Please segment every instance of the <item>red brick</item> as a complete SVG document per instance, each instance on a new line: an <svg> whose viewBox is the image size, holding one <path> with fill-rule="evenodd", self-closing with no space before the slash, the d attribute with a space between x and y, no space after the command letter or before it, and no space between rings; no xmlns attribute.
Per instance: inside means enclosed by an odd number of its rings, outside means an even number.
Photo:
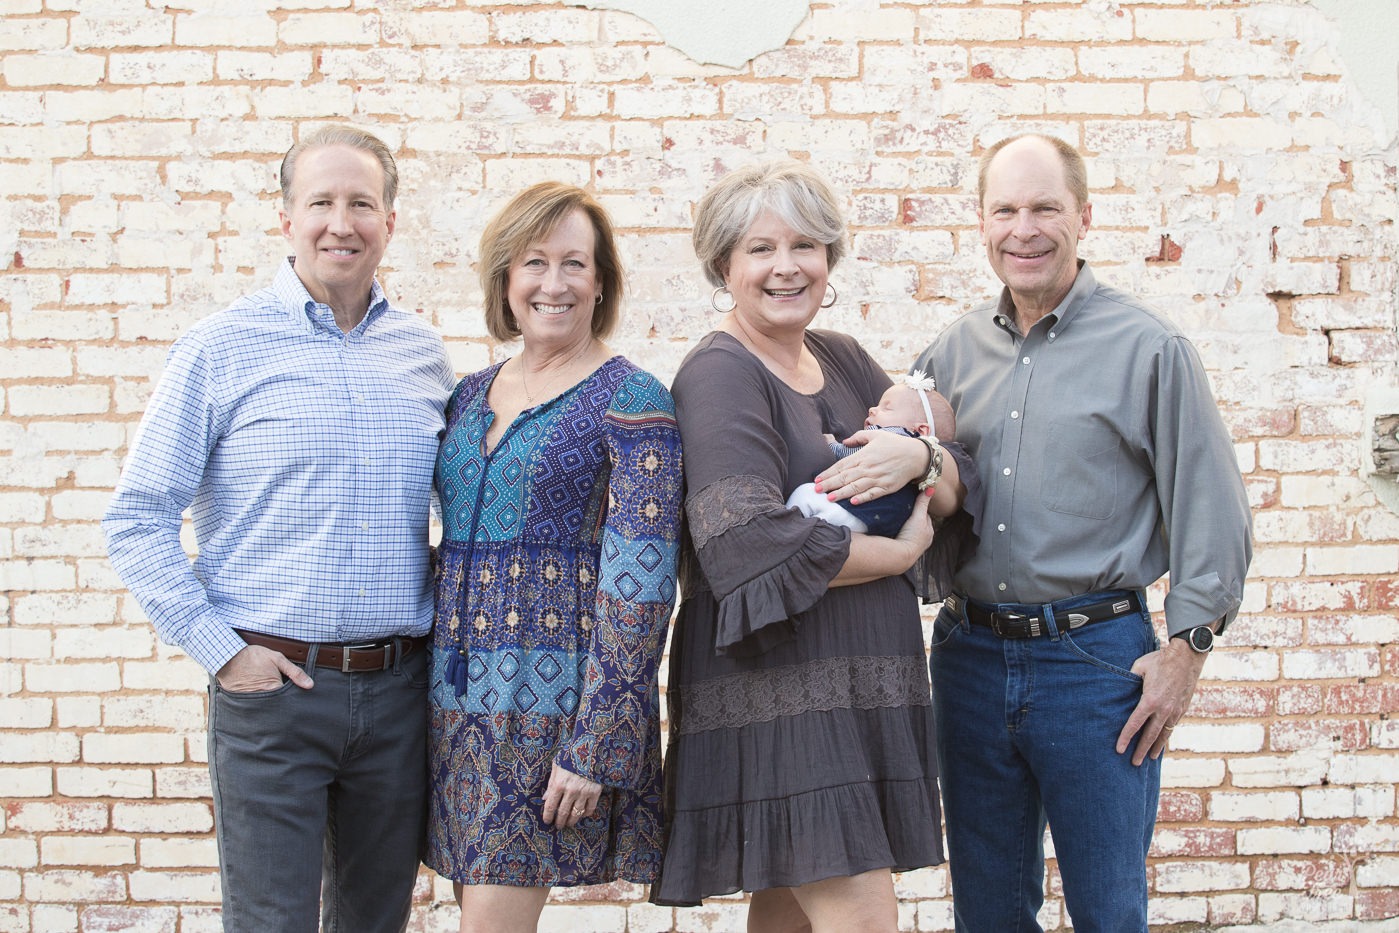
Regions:
<svg viewBox="0 0 1399 933"><path fill-rule="evenodd" d="M1358 920L1366 921L1385 920L1399 917L1399 886L1381 889L1370 889L1359 891L1355 897L1355 915Z"/></svg>
<svg viewBox="0 0 1399 933"><path fill-rule="evenodd" d="M1179 828L1157 829L1150 852L1152 857L1169 857L1192 856L1205 857L1235 855L1235 830L1200 826L1188 826Z"/></svg>
<svg viewBox="0 0 1399 933"><path fill-rule="evenodd" d="M1339 750L1355 750L1368 746L1368 726L1363 720L1310 720L1278 722L1270 726L1271 749L1279 751L1295 751L1300 749L1323 747Z"/></svg>
<svg viewBox="0 0 1399 933"><path fill-rule="evenodd" d="M1253 875L1254 887L1263 890L1311 890L1317 888L1347 889L1353 879L1349 860L1334 858L1261 860L1255 867Z"/></svg>
<svg viewBox="0 0 1399 933"><path fill-rule="evenodd" d="M1314 714L1322 709L1323 691L1320 686L1305 684L1303 685L1290 685L1279 687L1277 693L1277 715ZM1332 709L1328 701L1327 709L1331 712L1353 712L1345 709Z"/></svg>
<svg viewBox="0 0 1399 933"><path fill-rule="evenodd" d="M1278 689L1266 687L1217 686L1206 683L1198 686L1188 711L1191 716L1222 718L1253 717L1263 717L1272 713Z"/></svg>
<svg viewBox="0 0 1399 933"><path fill-rule="evenodd" d="M1158 808L1158 822L1169 823L1191 823L1200 821L1204 814L1203 803L1199 794L1186 791L1166 791L1161 793Z"/></svg>
<svg viewBox="0 0 1399 933"><path fill-rule="evenodd" d="M1325 688L1325 709L1327 713L1360 715L1387 712L1399 712L1399 684L1339 684ZM1310 712L1318 712L1319 706L1312 706ZM1321 689L1312 686L1311 690Z"/></svg>

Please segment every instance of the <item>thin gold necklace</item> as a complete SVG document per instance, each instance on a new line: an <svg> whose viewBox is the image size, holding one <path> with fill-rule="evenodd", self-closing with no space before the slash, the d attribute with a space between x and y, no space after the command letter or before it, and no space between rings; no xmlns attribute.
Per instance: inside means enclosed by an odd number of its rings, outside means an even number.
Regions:
<svg viewBox="0 0 1399 933"><path fill-rule="evenodd" d="M539 390L541 396L572 368L575 363L588 351L592 348L592 342L588 341L576 353L557 369L555 373ZM521 382L528 403L533 407L535 403L535 395L530 392L526 376L527 366L521 353L520 362Z"/></svg>

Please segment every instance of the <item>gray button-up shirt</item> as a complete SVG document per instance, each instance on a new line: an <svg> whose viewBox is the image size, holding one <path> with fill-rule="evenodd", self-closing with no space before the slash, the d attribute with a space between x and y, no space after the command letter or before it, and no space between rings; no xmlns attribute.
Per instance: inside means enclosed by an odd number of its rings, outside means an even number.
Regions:
<svg viewBox="0 0 1399 933"><path fill-rule="evenodd" d="M915 364L933 377L956 411L958 439L972 452L987 494L980 546L955 577L957 591L987 602L1045 603L1098 590L1145 588L1170 570L1165 620L1171 634L1236 615L1252 550L1249 509L1234 450L1194 347L1169 320L1126 293L1100 285L1085 263L1063 303L1022 336L1015 327L1010 292L956 321Z"/></svg>

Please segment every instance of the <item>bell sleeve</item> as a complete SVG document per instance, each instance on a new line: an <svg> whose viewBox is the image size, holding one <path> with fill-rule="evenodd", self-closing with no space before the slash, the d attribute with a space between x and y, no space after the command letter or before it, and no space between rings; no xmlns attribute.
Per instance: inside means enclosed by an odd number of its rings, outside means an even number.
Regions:
<svg viewBox="0 0 1399 933"><path fill-rule="evenodd" d="M572 737L556 757L560 767L604 785L635 790L647 787L660 766L658 670L677 590L677 562L683 479L680 438L670 394L653 376L640 372L630 375L618 389L604 417L609 460L608 503L600 540L596 601L588 633L588 653L583 663L582 690Z"/></svg>
<svg viewBox="0 0 1399 933"><path fill-rule="evenodd" d="M686 447L686 515L698 565L719 606L714 647L717 654L759 654L796 636L802 614L821 598L849 556L850 531L786 508L782 491L786 486L787 444L774 425L775 400L758 362L714 346L683 365L675 383L677 415Z"/></svg>

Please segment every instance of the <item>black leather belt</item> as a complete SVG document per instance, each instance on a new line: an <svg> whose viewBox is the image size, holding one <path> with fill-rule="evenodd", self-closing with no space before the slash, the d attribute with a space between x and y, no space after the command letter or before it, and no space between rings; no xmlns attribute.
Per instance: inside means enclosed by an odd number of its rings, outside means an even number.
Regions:
<svg viewBox="0 0 1399 933"><path fill-rule="evenodd" d="M981 604L954 593L946 599L945 605L955 613L962 614L973 624L989 628L1000 637L1014 639L1039 637L1051 633L1043 617L1043 606L1038 604ZM1084 605L1068 607L1069 599L1050 604L1050 609L1058 629L1062 632L1140 612L1143 606L1136 592L1112 596Z"/></svg>
<svg viewBox="0 0 1399 933"><path fill-rule="evenodd" d="M399 660L427 647L428 636L395 637L364 644L346 645L323 643L317 643L316 666L320 668L336 669L346 673L388 670ZM296 665L304 664L310 653L311 643L243 630L236 630L246 643L276 650Z"/></svg>

